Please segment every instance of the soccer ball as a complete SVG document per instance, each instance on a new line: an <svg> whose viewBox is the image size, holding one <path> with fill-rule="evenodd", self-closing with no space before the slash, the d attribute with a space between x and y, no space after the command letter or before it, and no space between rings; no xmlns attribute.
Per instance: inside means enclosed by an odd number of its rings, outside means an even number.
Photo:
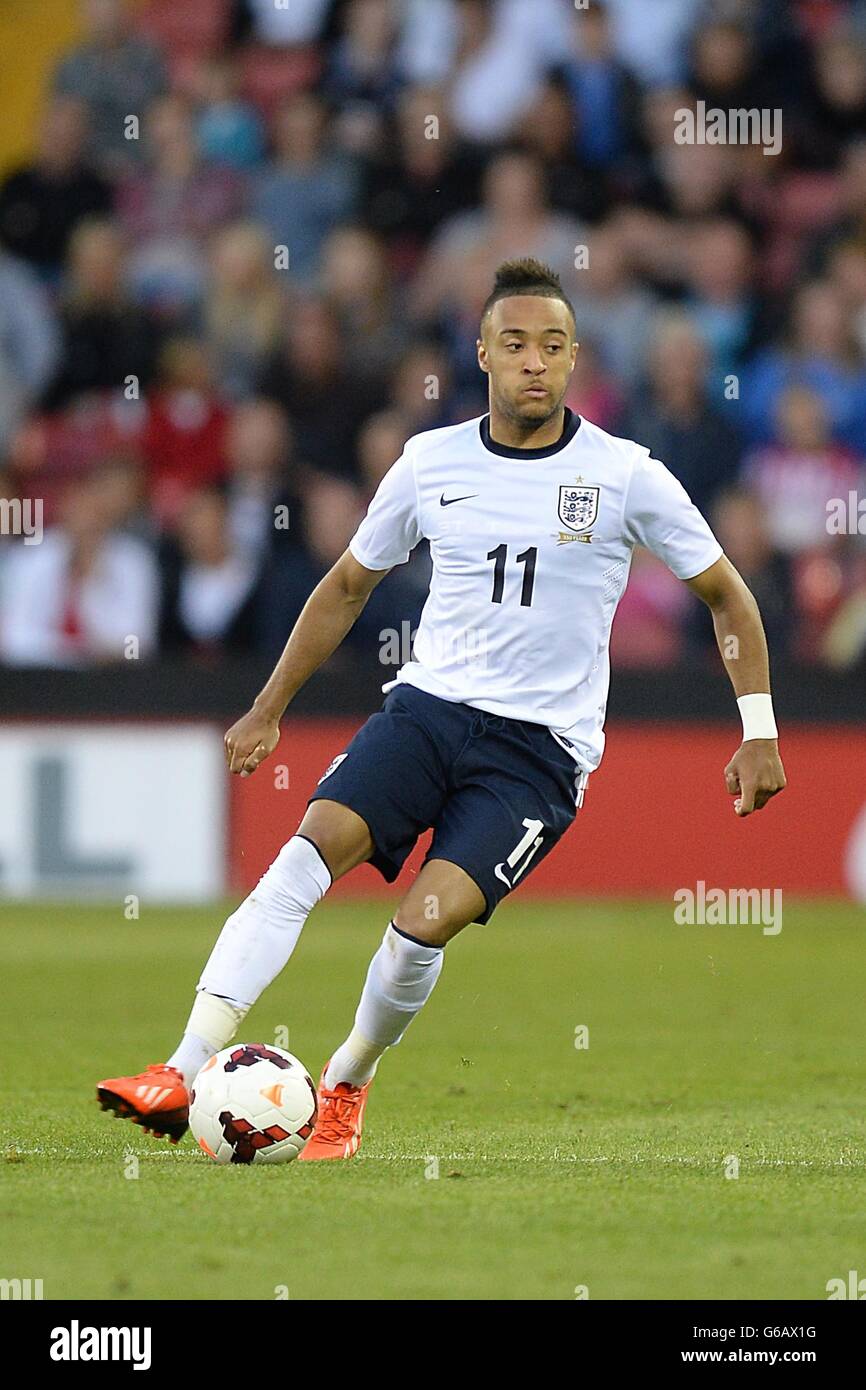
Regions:
<svg viewBox="0 0 866 1390"><path fill-rule="evenodd" d="M189 1125L201 1149L218 1164L285 1163L297 1158L314 1129L317 1112L316 1088L307 1070L295 1056L279 1047L260 1044L235 1044L212 1057L198 1073L191 1087Z"/></svg>

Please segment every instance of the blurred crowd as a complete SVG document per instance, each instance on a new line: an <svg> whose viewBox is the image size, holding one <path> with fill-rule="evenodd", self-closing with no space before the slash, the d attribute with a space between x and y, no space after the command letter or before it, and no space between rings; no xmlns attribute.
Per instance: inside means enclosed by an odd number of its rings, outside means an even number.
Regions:
<svg viewBox="0 0 866 1390"><path fill-rule="evenodd" d="M79 666L137 655L276 655L311 588L344 549L379 481L413 433L484 413L487 393L474 356L479 314L500 260L532 254L556 268L575 306L581 348L567 404L606 429L641 441L680 478L757 595L776 655L849 668L866 654L866 534L858 535L856 502L866 496L866 0L589 0L363 0L81 0L83 39L49 74L32 158L0 181L0 516L12 517L15 499L42 499L45 531L40 545L0 533L0 663ZM656 560L640 551L614 627L613 663L645 667L714 657L705 612ZM756 144L676 143L677 111L710 108L782 111L782 149L772 156ZM350 641L376 650L382 630L416 622L430 576L424 546L377 590ZM846 528L828 527L828 502L853 499Z"/></svg>

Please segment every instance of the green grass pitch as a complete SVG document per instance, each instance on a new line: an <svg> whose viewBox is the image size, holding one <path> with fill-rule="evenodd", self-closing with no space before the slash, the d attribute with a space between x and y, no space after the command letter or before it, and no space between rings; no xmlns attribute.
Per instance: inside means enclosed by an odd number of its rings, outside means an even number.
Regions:
<svg viewBox="0 0 866 1390"><path fill-rule="evenodd" d="M188 1137L175 1149L98 1110L94 1082L165 1057L186 1017L199 968L225 915L224 910L147 910L133 923L117 907L7 906L0 911L0 964L4 986L0 1168L0 1278L42 1278L45 1299L574 1299L583 1286L591 1299L824 1299L828 1279L866 1272L863 978L864 911L843 903L786 903L782 933L765 937L759 926L676 926L670 902L540 903L517 899L449 945L443 977L423 1014L382 1064L370 1098L362 1153L349 1163L216 1168ZM368 960L388 918L382 904L325 903L313 915L290 966L249 1015L241 1041L274 1041L277 1026L314 1074L349 1027Z"/></svg>

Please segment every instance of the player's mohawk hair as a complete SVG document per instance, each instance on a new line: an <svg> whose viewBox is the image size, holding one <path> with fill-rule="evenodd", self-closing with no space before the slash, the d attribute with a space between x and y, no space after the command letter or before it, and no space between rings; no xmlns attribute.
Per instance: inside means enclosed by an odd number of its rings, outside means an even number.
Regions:
<svg viewBox="0 0 866 1390"><path fill-rule="evenodd" d="M485 304L482 313L482 325L495 304L499 299L516 295L531 295L558 299L565 303L575 321L574 309L563 288L559 275L549 266L532 257L527 257L504 262L498 268L495 274L494 287Z"/></svg>

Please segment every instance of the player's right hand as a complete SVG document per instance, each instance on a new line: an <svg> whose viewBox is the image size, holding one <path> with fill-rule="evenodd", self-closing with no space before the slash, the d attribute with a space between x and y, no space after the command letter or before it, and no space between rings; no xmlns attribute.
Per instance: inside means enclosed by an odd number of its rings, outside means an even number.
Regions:
<svg viewBox="0 0 866 1390"><path fill-rule="evenodd" d="M264 715L256 709L251 709L226 732L224 743L229 771L243 777L251 775L257 768L276 748L280 736L279 721Z"/></svg>

